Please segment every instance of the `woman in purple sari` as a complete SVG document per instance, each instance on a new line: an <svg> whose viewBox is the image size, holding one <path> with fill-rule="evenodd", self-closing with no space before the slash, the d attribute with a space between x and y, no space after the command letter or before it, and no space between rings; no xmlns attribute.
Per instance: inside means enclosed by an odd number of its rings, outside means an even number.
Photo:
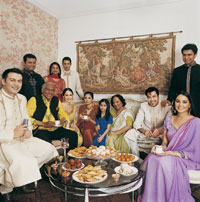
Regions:
<svg viewBox="0 0 200 202"><path fill-rule="evenodd" d="M192 115L194 115L192 102L190 96L184 92L177 94L174 102L172 106L173 110L173 116L165 118L164 128L165 130L162 144L165 148L163 153L157 154L155 152L155 145L152 149L152 153L145 158L146 169L146 173L143 186L141 195L139 197L138 201L147 202L194 202L191 192L189 183L189 179L188 170L200 170L200 119Z"/></svg>

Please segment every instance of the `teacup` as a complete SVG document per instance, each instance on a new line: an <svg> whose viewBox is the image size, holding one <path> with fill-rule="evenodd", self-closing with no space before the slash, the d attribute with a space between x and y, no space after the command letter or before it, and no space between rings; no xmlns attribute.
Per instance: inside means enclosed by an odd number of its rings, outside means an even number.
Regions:
<svg viewBox="0 0 200 202"><path fill-rule="evenodd" d="M60 120L56 120L55 122L55 126L60 126Z"/></svg>
<svg viewBox="0 0 200 202"><path fill-rule="evenodd" d="M163 151L163 146L161 145L156 145L155 152L158 153L162 153Z"/></svg>
<svg viewBox="0 0 200 202"><path fill-rule="evenodd" d="M84 120L87 120L88 118L87 114L86 116L85 114L83 117Z"/></svg>

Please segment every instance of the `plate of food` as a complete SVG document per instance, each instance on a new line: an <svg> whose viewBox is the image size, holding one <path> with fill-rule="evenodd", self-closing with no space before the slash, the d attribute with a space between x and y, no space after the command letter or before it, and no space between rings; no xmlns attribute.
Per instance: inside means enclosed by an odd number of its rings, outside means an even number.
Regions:
<svg viewBox="0 0 200 202"><path fill-rule="evenodd" d="M139 159L138 156L134 155L135 154L125 153L119 153L113 158L111 159L113 160L120 163L129 163L137 161Z"/></svg>
<svg viewBox="0 0 200 202"><path fill-rule="evenodd" d="M101 166L95 166L89 165L85 167L85 168L75 172L72 176L73 179L77 182L87 184L94 184L102 182L106 179L108 175L106 171L102 169L101 170Z"/></svg>
<svg viewBox="0 0 200 202"><path fill-rule="evenodd" d="M70 160L64 163L63 162L62 168L67 171L76 171L81 169L84 168L84 164L78 159L70 159Z"/></svg>
<svg viewBox="0 0 200 202"><path fill-rule="evenodd" d="M114 157L116 154L116 150L113 148L102 146L97 147L92 145L93 146L91 146L87 149L85 153L86 157L94 159L108 159Z"/></svg>
<svg viewBox="0 0 200 202"><path fill-rule="evenodd" d="M69 151L68 154L68 156L76 158L85 158L85 153L87 149L86 147L82 146L83 147L78 147L74 149Z"/></svg>
<svg viewBox="0 0 200 202"><path fill-rule="evenodd" d="M125 163L122 164L114 169L115 172L121 175L126 176L130 176L136 174L138 171L138 169L134 167L130 166L127 164L123 164Z"/></svg>

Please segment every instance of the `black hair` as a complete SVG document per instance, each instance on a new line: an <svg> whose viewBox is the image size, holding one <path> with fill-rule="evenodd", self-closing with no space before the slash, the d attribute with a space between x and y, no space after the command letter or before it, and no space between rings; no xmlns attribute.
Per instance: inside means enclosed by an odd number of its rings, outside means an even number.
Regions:
<svg viewBox="0 0 200 202"><path fill-rule="evenodd" d="M183 55L184 50L192 50L195 55L197 54L198 50L197 46L195 45L197 44L186 44L186 46L185 44L181 50L181 51Z"/></svg>
<svg viewBox="0 0 200 202"><path fill-rule="evenodd" d="M193 102L191 97L190 94L184 91L181 91L177 93L172 103L172 113L173 115L177 115L178 113L176 109L175 108L175 103L176 99L179 95L183 95L187 97L191 106L190 107L189 111L191 115L195 116L196 112L195 114L195 110Z"/></svg>
<svg viewBox="0 0 200 202"><path fill-rule="evenodd" d="M32 54L29 53L29 54L24 55L23 59L26 64L27 58L32 58L37 60L36 56Z"/></svg>
<svg viewBox="0 0 200 202"><path fill-rule="evenodd" d="M72 94L73 95L74 94L72 89L70 88L65 88L63 91L62 96L63 98L66 91L70 91Z"/></svg>
<svg viewBox="0 0 200 202"><path fill-rule="evenodd" d="M50 64L49 71L49 75L52 75L52 72L51 72L53 65L57 65L59 69L60 72L58 73L58 77L61 78L61 68L59 64L60 63L54 62Z"/></svg>
<svg viewBox="0 0 200 202"><path fill-rule="evenodd" d="M93 92L87 91L84 93L84 97L86 94L90 94L93 100L94 96Z"/></svg>
<svg viewBox="0 0 200 202"><path fill-rule="evenodd" d="M97 113L96 117L98 120L101 116L100 104L103 102L105 102L107 106L106 112L105 115L105 119L108 121L111 114L110 113L110 104L108 100L106 99L101 99L99 102L98 110Z"/></svg>
<svg viewBox="0 0 200 202"><path fill-rule="evenodd" d="M15 73L20 74L23 78L23 74L21 70L17 68L11 68L6 70L5 70L2 75L2 79L6 80L8 76L9 73Z"/></svg>
<svg viewBox="0 0 200 202"><path fill-rule="evenodd" d="M71 63L71 58L69 57L64 57L62 60L62 64L64 61L65 60L70 61L70 65Z"/></svg>
<svg viewBox="0 0 200 202"><path fill-rule="evenodd" d="M159 90L155 87L150 87L146 89L145 92L146 97L148 94L149 93L153 92L154 90L158 96L159 94Z"/></svg>
<svg viewBox="0 0 200 202"><path fill-rule="evenodd" d="M126 102L122 95L118 94L114 95L113 95L111 99L111 104L114 108L113 103L113 101L114 97L120 98L119 99L122 103L123 106L127 105L126 104Z"/></svg>

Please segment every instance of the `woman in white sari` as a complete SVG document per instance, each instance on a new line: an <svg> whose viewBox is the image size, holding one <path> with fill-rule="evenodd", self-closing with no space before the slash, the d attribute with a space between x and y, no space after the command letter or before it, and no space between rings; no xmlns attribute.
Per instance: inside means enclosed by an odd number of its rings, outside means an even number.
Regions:
<svg viewBox="0 0 200 202"><path fill-rule="evenodd" d="M111 125L111 129L106 139L106 146L112 147L122 152L130 152L130 150L125 140L124 141L124 136L128 130L132 128L133 120L133 118L130 112L129 113L125 107L126 103L124 98L121 95L117 94L111 97L111 105L113 106L114 110L111 110L111 113L113 117L113 124Z"/></svg>

